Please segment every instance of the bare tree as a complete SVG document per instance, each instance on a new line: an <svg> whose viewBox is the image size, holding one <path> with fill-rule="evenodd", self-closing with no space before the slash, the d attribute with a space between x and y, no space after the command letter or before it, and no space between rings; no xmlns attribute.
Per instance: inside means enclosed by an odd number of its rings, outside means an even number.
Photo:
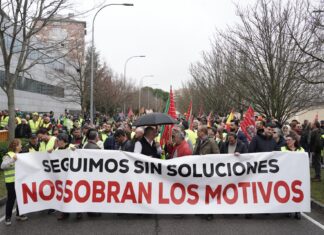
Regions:
<svg viewBox="0 0 324 235"><path fill-rule="evenodd" d="M301 51L292 34L297 38L303 37L304 31L301 30L300 23L304 18L302 13L303 9L301 1L288 2L284 3L279 0L259 0L256 4L245 9L238 8L239 23L223 32L217 32L212 44L212 50L203 54L202 62L198 62L190 67L192 78L190 85L197 92L205 107L218 113L226 113L231 108L242 109L252 104L256 111L270 118L275 118L283 122L298 112L317 104L323 100L323 85L313 85L306 81L316 81L322 72L322 64L307 54ZM313 45L312 52L319 49Z"/></svg>
<svg viewBox="0 0 324 235"><path fill-rule="evenodd" d="M25 0L20 0L16 1L10 0L1 1L0 36L0 45L5 78L4 83L0 86L5 92L8 99L9 121L9 138L14 139L15 117L15 107L14 90L16 82L21 75L29 70L37 64L47 64L57 60L58 55L55 51L55 45L47 45L40 43L36 36L48 23L50 19L63 10L67 9L69 6L67 0L35 0L31 1Z"/></svg>

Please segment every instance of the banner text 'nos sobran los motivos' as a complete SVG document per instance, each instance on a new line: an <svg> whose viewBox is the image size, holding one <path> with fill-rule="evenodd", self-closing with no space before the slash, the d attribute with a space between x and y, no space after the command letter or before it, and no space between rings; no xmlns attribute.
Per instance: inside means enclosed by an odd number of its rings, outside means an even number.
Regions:
<svg viewBox="0 0 324 235"><path fill-rule="evenodd" d="M237 157L230 154L195 156L188 156L171 160L164 160L154 159L143 155L118 151L86 150L64 150L51 153L37 153L19 154L16 163L16 180L15 184L19 209L22 214L51 208L64 212L93 212L126 213L185 214L219 214L306 212L310 212L310 201L309 162L307 153L276 152L249 154L244 154Z"/></svg>

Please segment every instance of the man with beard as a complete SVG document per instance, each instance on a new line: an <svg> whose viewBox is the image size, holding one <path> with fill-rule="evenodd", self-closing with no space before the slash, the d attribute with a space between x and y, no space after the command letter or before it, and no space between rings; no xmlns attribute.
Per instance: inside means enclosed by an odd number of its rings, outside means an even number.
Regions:
<svg viewBox="0 0 324 235"><path fill-rule="evenodd" d="M277 148L277 144L273 137L273 125L272 123L268 123L264 126L263 131L258 131L256 136L253 137L250 144L248 149L249 153L264 152L278 151L280 150L278 146Z"/></svg>
<svg viewBox="0 0 324 235"><path fill-rule="evenodd" d="M238 140L239 140L245 144L247 147L248 145L248 141L244 133L240 130L239 129L239 121L237 120L233 121L232 121L230 125L230 132L232 132L236 134Z"/></svg>

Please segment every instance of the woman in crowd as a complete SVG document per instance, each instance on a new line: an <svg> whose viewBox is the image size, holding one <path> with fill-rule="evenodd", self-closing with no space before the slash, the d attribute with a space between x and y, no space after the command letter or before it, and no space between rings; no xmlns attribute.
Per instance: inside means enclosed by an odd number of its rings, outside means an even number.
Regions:
<svg viewBox="0 0 324 235"><path fill-rule="evenodd" d="M4 156L1 166L1 169L5 170L4 171L4 175L7 192L6 212L5 219L5 225L9 226L11 223L12 211L16 200L15 183L15 163L17 160L17 153L21 152L22 147L21 142L19 139L15 139L9 144L8 151ZM16 210L16 219L22 221L24 221L28 219L28 217L19 214L18 204Z"/></svg>
<svg viewBox="0 0 324 235"><path fill-rule="evenodd" d="M305 152L304 150L299 144L297 136L293 134L290 134L286 136L286 142L285 146L281 147L281 151L283 152L287 152L291 151L296 152ZM295 218L299 220L300 218L301 220L301 214L300 212L296 212L295 214ZM287 215L291 216L291 214L289 214Z"/></svg>

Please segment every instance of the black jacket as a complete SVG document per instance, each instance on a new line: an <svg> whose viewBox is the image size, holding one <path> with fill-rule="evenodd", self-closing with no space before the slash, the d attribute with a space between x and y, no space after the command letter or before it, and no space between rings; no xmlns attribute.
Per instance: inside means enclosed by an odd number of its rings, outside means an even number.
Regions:
<svg viewBox="0 0 324 235"><path fill-rule="evenodd" d="M248 151L247 146L241 141L237 139L237 143L236 145L235 152L237 152L241 153L241 154L249 152ZM228 149L229 143L228 141L224 143L223 143L220 149L220 153L228 154L226 153L228 153Z"/></svg>
<svg viewBox="0 0 324 235"><path fill-rule="evenodd" d="M133 152L134 151L134 147L133 143L129 140L126 140L125 142L121 144L119 148L120 148L120 150L129 152Z"/></svg>
<svg viewBox="0 0 324 235"><path fill-rule="evenodd" d="M27 124L19 124L15 129L15 138L30 138L31 134L31 129L29 125Z"/></svg>
<svg viewBox="0 0 324 235"><path fill-rule="evenodd" d="M152 146L147 142L146 138L142 138L140 141L141 145L142 145L142 149L141 154L149 156L152 156L154 158L159 158L160 160L160 156L157 152L157 150L156 145L154 140Z"/></svg>
<svg viewBox="0 0 324 235"><path fill-rule="evenodd" d="M272 137L268 137L264 135L263 134L262 132L258 132L256 136L253 137L249 145L248 152L251 153L260 152L264 152L279 151L280 150L276 142Z"/></svg>
<svg viewBox="0 0 324 235"><path fill-rule="evenodd" d="M96 144L89 141L88 142L84 147L84 149L100 149L100 147Z"/></svg>
<svg viewBox="0 0 324 235"><path fill-rule="evenodd" d="M322 132L321 129L315 129L311 131L310 146L310 150L311 152L320 153L323 148L323 145L321 139Z"/></svg>

